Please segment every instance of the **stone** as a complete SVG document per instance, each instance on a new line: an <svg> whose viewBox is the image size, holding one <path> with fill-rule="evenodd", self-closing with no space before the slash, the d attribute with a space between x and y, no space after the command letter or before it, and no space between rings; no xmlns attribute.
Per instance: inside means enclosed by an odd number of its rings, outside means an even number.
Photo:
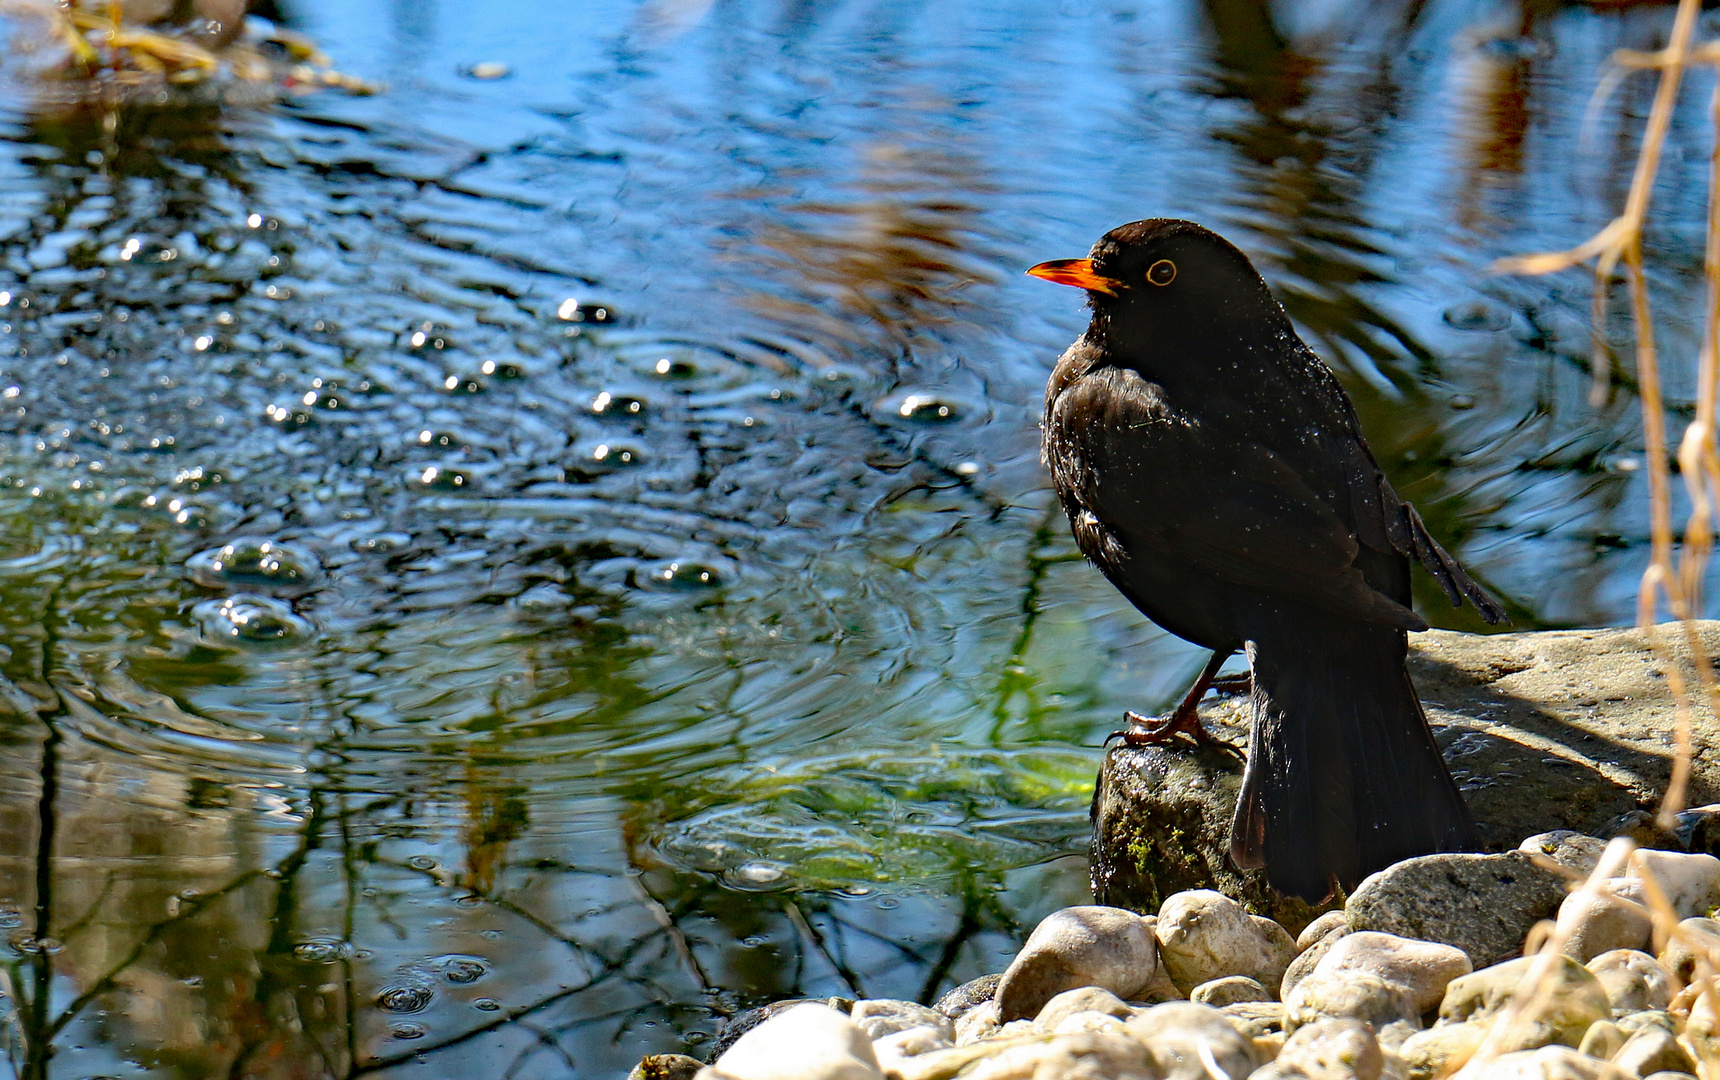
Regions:
<svg viewBox="0 0 1720 1080"><path fill-rule="evenodd" d="M1292 1031L1323 1016L1353 1018L1373 1025L1376 1030L1385 1025L1401 1021L1419 1029L1422 1010L1418 1009L1409 989L1366 971L1348 970L1323 974L1316 972L1300 982L1285 999L1285 1029Z"/></svg>
<svg viewBox="0 0 1720 1080"><path fill-rule="evenodd" d="M1648 1009L1665 1009L1671 1001L1671 977L1664 967L1648 953L1632 949L1614 949L1594 957L1585 965L1600 981L1615 1017Z"/></svg>
<svg viewBox="0 0 1720 1080"><path fill-rule="evenodd" d="M1677 1033L1679 1026L1669 1011L1662 1009L1646 1009L1618 1017L1615 1022L1627 1038L1642 1028L1648 1026L1658 1026L1669 1032Z"/></svg>
<svg viewBox="0 0 1720 1080"><path fill-rule="evenodd" d="M1446 631L1410 634L1409 666L1435 736L1474 815L1483 846L1495 852L1516 848L1523 839L1556 832L1594 834L1617 816L1657 805L1670 777L1671 756L1663 740L1675 728L1674 705L1642 631L1633 629L1532 632L1484 636ZM1272 896L1258 871L1237 871L1224 861L1242 766L1218 748L1113 747L1104 760L1094 804L1093 889L1098 901L1149 912L1178 890L1215 888L1296 931L1322 910ZM1696 807L1720 800L1720 723L1697 709L1689 800ZM1250 717L1246 698L1209 698L1199 709L1205 727L1232 744L1246 744ZM1698 622L1699 648L1720 656L1720 622ZM1685 655L1682 628L1667 624L1656 631L1676 654ZM1706 816L1692 815L1689 842L1696 851L1696 829L1720 831ZM1423 939L1432 936L1406 927L1365 926ZM1504 957L1471 955L1477 967ZM1574 860L1583 845L1573 842Z"/></svg>
<svg viewBox="0 0 1720 1080"><path fill-rule="evenodd" d="M997 986L1002 977L1002 972L985 975L952 988L940 997L932 1007L955 1021L969 1010L983 1003L994 1000Z"/></svg>
<svg viewBox="0 0 1720 1080"><path fill-rule="evenodd" d="M1266 986L1277 987L1295 953L1295 942L1277 922L1252 915L1233 899L1211 890L1196 890L1171 895L1159 911L1155 932L1161 961L1177 988L1186 994L1199 984L1230 975L1245 975Z"/></svg>
<svg viewBox="0 0 1720 1080"><path fill-rule="evenodd" d="M1679 1041L1694 1059L1712 1061L1720 1056L1720 1016L1716 1013L1715 1000L1720 990L1710 985L1706 992L1696 992ZM1681 997L1699 989L1693 986L1687 987Z"/></svg>
<svg viewBox="0 0 1720 1080"><path fill-rule="evenodd" d="M1341 909L1327 912L1308 924L1296 937L1296 946L1299 956L1329 935L1347 933L1349 929L1346 915Z"/></svg>
<svg viewBox="0 0 1720 1080"><path fill-rule="evenodd" d="M1686 1073L1696 1073L1696 1063L1687 1050L1681 1046L1671 1031L1657 1024L1649 1024L1638 1029L1609 1060L1627 1073L1640 1078L1645 1078L1657 1072L1667 1071Z"/></svg>
<svg viewBox="0 0 1720 1080"><path fill-rule="evenodd" d="M908 1060L897 1070L901 1080L949 1080L958 1075L964 1080L1162 1080L1146 1048L1129 1036L1112 1033L1083 1032L1063 1035L1006 1040L926 1054Z"/></svg>
<svg viewBox="0 0 1720 1080"><path fill-rule="evenodd" d="M1665 1071L1652 1074L1646 1080L1698 1080L1694 1074L1674 1071Z"/></svg>
<svg viewBox="0 0 1720 1080"><path fill-rule="evenodd" d="M1448 984L1454 979L1470 973L1472 966L1468 956L1460 949L1435 942L1410 939L1375 931L1353 931L1335 941L1314 969L1314 974L1332 974L1354 971L1367 972L1407 990L1417 1014L1430 1012L1440 1004Z"/></svg>
<svg viewBox="0 0 1720 1080"><path fill-rule="evenodd" d="M1709 916L1720 902L1720 859L1708 854L1697 854L1656 850L1642 850L1636 853L1630 872L1631 877L1651 876L1661 888L1670 904L1680 919Z"/></svg>
<svg viewBox="0 0 1720 1080"><path fill-rule="evenodd" d="M1534 855L1541 855L1584 879L1593 872L1608 842L1598 837L1567 829L1538 833L1527 838L1518 846L1518 850Z"/></svg>
<svg viewBox="0 0 1720 1080"><path fill-rule="evenodd" d="M1211 1080L1210 1068L1202 1061L1203 1049L1222 1073L1233 1078L1247 1077L1261 1063L1255 1059L1253 1042L1217 1009L1189 1002L1172 1002L1151 1007L1138 1013L1124 1024L1127 1035L1147 1048L1153 1065L1158 1070L1155 1080Z"/></svg>
<svg viewBox="0 0 1720 1080"><path fill-rule="evenodd" d="M929 1025L899 1030L872 1041L881 1068L888 1074L901 1059L917 1056L939 1050L952 1048L954 1044L944 1030Z"/></svg>
<svg viewBox="0 0 1720 1080"><path fill-rule="evenodd" d="M1480 1065L1470 1075L1476 1080L1630 1080L1624 1072L1609 1063L1585 1056L1568 1047L1551 1045L1535 1049L1506 1053Z"/></svg>
<svg viewBox="0 0 1720 1080"><path fill-rule="evenodd" d="M1484 1023L1442 1023L1431 1028L1411 1034L1397 1047L1397 1056L1403 1062L1408 1080L1437 1080L1450 1075L1465 1064L1486 1037L1488 1025Z"/></svg>
<svg viewBox="0 0 1720 1080"><path fill-rule="evenodd" d="M628 1080L693 1080L703 1067L703 1063L689 1056L673 1053L646 1055L628 1075Z"/></svg>
<svg viewBox="0 0 1720 1080"><path fill-rule="evenodd" d="M1605 1060L1610 1060L1624 1045L1626 1038L1618 1026L1609 1020L1598 1020L1589 1026L1577 1047L1580 1053Z"/></svg>
<svg viewBox="0 0 1720 1080"><path fill-rule="evenodd" d="M1272 1001L1274 996L1258 980L1242 975L1233 975L1207 981L1193 988L1189 996L1190 1001L1219 1008L1238 1003Z"/></svg>
<svg viewBox="0 0 1720 1080"><path fill-rule="evenodd" d="M1378 1080L1384 1064L1384 1056L1372 1029L1357 1019L1325 1017L1299 1028L1289 1036L1272 1066L1282 1073L1317 1080Z"/></svg>
<svg viewBox="0 0 1720 1080"><path fill-rule="evenodd" d="M1713 969L1720 971L1720 921L1705 916L1683 919L1671 934L1659 959L1661 966L1680 983L1687 984L1693 980L1697 959L1702 958Z"/></svg>
<svg viewBox="0 0 1720 1080"><path fill-rule="evenodd" d="M1534 865L1531 856L1518 850L1493 855L1437 854L1404 860L1367 878L1348 899L1345 910L1352 931L1372 930L1454 946L1467 954L1473 966L1480 969L1519 954L1525 935L1538 921L1553 916L1566 895L1564 877Z"/></svg>
<svg viewBox="0 0 1720 1080"><path fill-rule="evenodd" d="M771 1018L798 1005L816 1001L844 1013L851 1009L854 1003L851 999L830 998L826 999L787 999L774 1002L738 1013L728 1020L719 1031L708 1052L712 1059L719 1057L743 1035Z"/></svg>
<svg viewBox="0 0 1720 1080"><path fill-rule="evenodd" d="M1057 1023L1046 1030L1046 1034L1068 1034L1080 1032L1101 1032L1122 1033L1124 1029L1124 1020L1110 1014L1092 1010L1084 1010L1066 1014L1060 1017Z"/></svg>
<svg viewBox="0 0 1720 1080"><path fill-rule="evenodd" d="M1309 975L1328 951L1343 937L1351 932L1344 911L1327 912L1305 928L1297 940L1299 952L1287 969L1279 988L1279 999L1287 997L1296 984Z"/></svg>
<svg viewBox="0 0 1720 1080"><path fill-rule="evenodd" d="M1566 956L1557 955L1544 979L1551 979L1557 987L1547 1008L1521 1026L1534 1033L1523 1038L1539 1040L1536 1044L1558 1043L1575 1048L1592 1022L1611 1017L1610 1003L1597 977L1586 968ZM1505 962L1458 978L1448 986L1440 1008L1440 1019L1455 1022L1489 1019L1506 1006L1541 957L1526 957Z"/></svg>
<svg viewBox="0 0 1720 1080"><path fill-rule="evenodd" d="M961 1047L996 1037L1001 1027L996 1001L987 1001L965 1011L955 1020L956 1046Z"/></svg>
<svg viewBox="0 0 1720 1080"><path fill-rule="evenodd" d="M845 1015L825 1004L802 1003L776 1014L745 1033L711 1065L723 1077L738 1080L883 1080L884 1076L870 1041L863 1030Z"/></svg>
<svg viewBox="0 0 1720 1080"><path fill-rule="evenodd" d="M1046 1003L1035 1017L1033 1023L1035 1031L1043 1034L1054 1032L1065 1017L1075 1013L1094 1012L1121 1019L1132 1015L1133 1008L1116 996L1103 988L1089 986L1066 991L1055 996Z"/></svg>
<svg viewBox="0 0 1720 1080"><path fill-rule="evenodd" d="M953 1044L954 1034L954 1023L949 1017L933 1008L913 1002L893 999L864 999L856 1002L850 1012L850 1017L867 1035L869 1039L876 1040L892 1033L919 1027L930 1027L938 1031Z"/></svg>
<svg viewBox="0 0 1720 1080"><path fill-rule="evenodd" d="M1583 964L1600 954L1616 949L1639 950L1649 946L1653 923L1644 907L1646 896L1644 882L1631 878L1614 878L1595 889L1581 889L1571 894L1562 902L1557 917L1560 924L1573 927L1562 951Z"/></svg>
<svg viewBox="0 0 1720 1080"><path fill-rule="evenodd" d="M1257 1040L1275 1034L1282 1034L1284 1025L1284 1005L1274 1001L1256 1001L1252 1002L1240 1002L1221 1007L1220 1011L1235 1025L1247 1035Z"/></svg>
<svg viewBox="0 0 1720 1080"><path fill-rule="evenodd" d="M1158 963L1152 923L1132 912L1106 906L1080 906L1058 910L1042 920L1001 977L995 994L999 1019L1004 1022L1034 1017L1053 996L1066 990L1097 985L1126 999L1151 983Z"/></svg>

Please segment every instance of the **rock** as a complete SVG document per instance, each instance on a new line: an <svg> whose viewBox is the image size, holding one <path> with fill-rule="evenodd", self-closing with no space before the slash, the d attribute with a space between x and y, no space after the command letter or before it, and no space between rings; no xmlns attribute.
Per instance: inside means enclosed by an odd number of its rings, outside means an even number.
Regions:
<svg viewBox="0 0 1720 1080"><path fill-rule="evenodd" d="M1634 865L1630 872L1633 877L1650 876L1659 884L1677 915L1682 919L1708 916L1720 903L1720 859L1708 854L1692 854L1670 851L1642 850L1635 855L1641 869Z"/></svg>
<svg viewBox="0 0 1720 1080"><path fill-rule="evenodd" d="M1643 881L1630 878L1617 878L1606 882L1604 888L1595 890L1583 889L1571 894L1562 902L1557 917L1561 924L1574 926L1563 951L1579 962L1586 962L1601 954L1615 949L1638 950L1649 946L1653 922L1642 906L1647 902Z"/></svg>
<svg viewBox="0 0 1720 1080"><path fill-rule="evenodd" d="M1296 947L1299 955L1330 935L1347 933L1349 929L1346 915L1341 909L1327 912L1308 924L1296 938Z"/></svg>
<svg viewBox="0 0 1720 1080"><path fill-rule="evenodd" d="M816 1001L813 999L786 999L744 1011L731 1017L718 1033L708 1052L712 1059L719 1057L743 1035L773 1017L796 1006ZM850 999L831 998L815 1000L845 1014L855 1003Z"/></svg>
<svg viewBox="0 0 1720 1080"><path fill-rule="evenodd" d="M1324 974L1317 972L1298 983L1285 1000L1285 1029L1292 1031L1323 1016L1353 1018L1373 1025L1376 1029L1400 1021L1419 1029L1421 1013L1407 988L1365 971L1343 971Z"/></svg>
<svg viewBox="0 0 1720 1080"><path fill-rule="evenodd" d="M1696 992L1679 1041L1694 1059L1711 1061L1720 1056L1720 1015L1716 1015L1715 1000L1720 991L1710 985L1707 992ZM1697 987L1687 987L1680 997L1693 991Z"/></svg>
<svg viewBox="0 0 1720 1080"><path fill-rule="evenodd" d="M1037 1014L1033 1022L1034 1030L1043 1034L1055 1031L1064 1018L1072 1014L1084 1012L1095 1012L1118 1019L1129 1017L1135 1010L1115 995L1098 987L1089 986L1063 992L1050 999Z"/></svg>
<svg viewBox="0 0 1720 1080"><path fill-rule="evenodd" d="M985 975L953 988L940 997L933 1008L954 1020L958 1019L969 1010L983 1003L991 1001L995 998L996 988L1002 977L1001 972Z"/></svg>
<svg viewBox="0 0 1720 1080"><path fill-rule="evenodd" d="M889 999L868 999L855 1002L849 1016L867 1035L869 1039L876 1040L893 1033L919 1027L930 1027L941 1033L945 1039L953 1044L954 1034L954 1023L949 1017L933 1008L908 1001Z"/></svg>
<svg viewBox="0 0 1720 1080"><path fill-rule="evenodd" d="M1615 1016L1647 1009L1665 1009L1671 1000L1671 979L1665 968L1646 952L1630 949L1616 949L1595 956L1586 965L1601 983Z"/></svg>
<svg viewBox="0 0 1720 1080"><path fill-rule="evenodd" d="M1683 919L1670 937L1659 959L1662 967L1681 983L1687 984L1693 979L1695 963L1699 957L1706 959L1710 966L1720 970L1720 921L1705 917Z"/></svg>
<svg viewBox="0 0 1720 1080"><path fill-rule="evenodd" d="M883 1080L883 1074L869 1038L861 1028L836 1009L817 1003L801 1003L776 1014L745 1033L714 1062L712 1068L723 1077L735 1080Z"/></svg>
<svg viewBox="0 0 1720 1080"><path fill-rule="evenodd" d="M1255 1040L1277 1033L1281 1034L1284 1026L1284 1005L1274 1001L1256 1001L1252 1002L1240 1002L1221 1007L1220 1011L1240 1030Z"/></svg>
<svg viewBox="0 0 1720 1080"><path fill-rule="evenodd" d="M1652 1074L1646 1080L1697 1080L1696 1076L1690 1073L1677 1072L1673 1071L1665 1071Z"/></svg>
<svg viewBox="0 0 1720 1080"><path fill-rule="evenodd" d="M1440 1004L1448 984L1454 979L1470 973L1473 965L1461 949L1435 942L1410 939L1375 931L1354 931L1336 940L1314 969L1314 974L1332 974L1355 971L1367 972L1407 990L1417 1014L1430 1012Z"/></svg>
<svg viewBox="0 0 1720 1080"><path fill-rule="evenodd" d="M1524 1041L1537 1040L1533 1045L1556 1043L1576 1047L1591 1023L1610 1017L1610 1004L1598 979L1583 966L1563 955L1555 957L1548 977L1558 986L1548 1007L1532 1020L1521 1025L1526 1032ZM1521 957L1456 979L1449 985L1440 1007L1440 1019L1455 1022L1484 1020L1501 1011L1540 957Z"/></svg>
<svg viewBox="0 0 1720 1080"><path fill-rule="evenodd" d="M1158 1070L1154 1080L1212 1080L1208 1067L1202 1060L1203 1046L1221 1072L1232 1078L1247 1077L1260 1063L1255 1058L1252 1040L1247 1037L1217 1009L1188 1002L1174 1002L1154 1006L1139 1013L1125 1023L1126 1034L1147 1048L1154 1067Z"/></svg>
<svg viewBox="0 0 1720 1080"><path fill-rule="evenodd" d="M1656 1072L1666 1071L1688 1073L1696 1073L1696 1063L1686 1049L1680 1045L1671 1031L1657 1024L1649 1024L1637 1030L1610 1059L1619 1068L1636 1077L1645 1078Z"/></svg>
<svg viewBox="0 0 1720 1080"><path fill-rule="evenodd" d="M1245 975L1266 986L1277 987L1295 953L1295 942L1277 922L1249 914L1239 903L1213 890L1195 890L1172 895L1160 910L1155 931L1161 961L1178 989L1186 993L1199 984L1230 975Z"/></svg>
<svg viewBox="0 0 1720 1080"><path fill-rule="evenodd" d="M1658 1026L1669 1032L1677 1033L1678 1025L1670 1013L1664 1009L1648 1009L1627 1014L1614 1021L1627 1038L1645 1026Z"/></svg>
<svg viewBox="0 0 1720 1080"><path fill-rule="evenodd" d="M1436 1080L1450 1075L1467 1062L1486 1036L1488 1026L1484 1023L1444 1023L1412 1034L1398 1046L1397 1055L1404 1064L1408 1080Z"/></svg>
<svg viewBox="0 0 1720 1080"><path fill-rule="evenodd" d="M1674 831L1661 828L1655 813L1645 809L1639 808L1625 811L1593 831L1597 837L1608 839L1623 837L1631 839L1635 846L1642 849L1678 849L1683 847L1683 842Z"/></svg>
<svg viewBox="0 0 1720 1080"><path fill-rule="evenodd" d="M1127 1035L1091 1032L1001 1041L928 1054L907 1060L899 1070L900 1080L947 1080L959 1074L963 1080L1124 1080L1162 1080L1145 1047Z"/></svg>
<svg viewBox="0 0 1720 1080"><path fill-rule="evenodd" d="M1625 1042L1625 1036L1617 1025L1608 1020L1598 1020L1589 1026L1577 1048L1582 1054L1608 1061L1621 1049Z"/></svg>
<svg viewBox="0 0 1720 1080"><path fill-rule="evenodd" d="M1285 1075L1320 1080L1378 1080L1384 1063L1383 1053L1371 1028L1359 1020L1327 1017L1299 1028L1288 1037L1275 1062L1254 1075L1261 1078L1268 1068Z"/></svg>
<svg viewBox="0 0 1720 1080"><path fill-rule="evenodd" d="M656 1054L645 1056L628 1075L628 1080L692 1080L703 1067L703 1063L694 1058L679 1054Z"/></svg>
<svg viewBox="0 0 1720 1080"><path fill-rule="evenodd" d="M1572 830L1564 829L1541 833L1527 838L1518 846L1518 850L1534 855L1542 855L1578 875L1586 877L1595 869L1608 841Z"/></svg>
<svg viewBox="0 0 1720 1080"><path fill-rule="evenodd" d="M1127 999L1151 983L1158 964L1152 923L1129 911L1105 906L1083 906L1062 909L1044 918L999 980L995 996L999 1018L1004 1022L1036 1016L1045 1003L1061 991L1097 985Z"/></svg>
<svg viewBox="0 0 1720 1080"><path fill-rule="evenodd" d="M1219 1008L1238 1003L1273 1001L1275 997L1258 980L1241 975L1233 975L1207 981L1193 988L1189 996L1190 1001Z"/></svg>
<svg viewBox="0 0 1720 1080"><path fill-rule="evenodd" d="M986 1001L965 1011L955 1021L956 1047L962 1047L995 1037L1001 1027L996 1001Z"/></svg>
<svg viewBox="0 0 1720 1080"><path fill-rule="evenodd" d="M1279 988L1279 998L1287 997L1295 985L1310 974L1329 950L1343 937L1350 933L1345 913L1341 911L1327 912L1305 928L1297 940L1299 952L1287 969Z"/></svg>
<svg viewBox="0 0 1720 1080"><path fill-rule="evenodd" d="M1124 1019L1106 1013L1090 1010L1067 1013L1059 1019L1058 1023L1047 1030L1047 1034L1068 1034L1080 1032L1099 1032L1120 1033L1124 1031Z"/></svg>
<svg viewBox="0 0 1720 1080"><path fill-rule="evenodd" d="M1298 899L1277 896L1267 885L1262 870L1237 870L1227 859L1230 826L1240 785L1242 765L1236 756L1211 746L1126 746L1118 743L1107 752L1099 774L1094 801L1094 835L1090 859L1093 894L1097 902L1143 911L1158 911L1170 896L1183 891L1213 889L1237 899L1251 910L1266 913L1290 926L1302 926L1320 912ZM1246 698L1230 698L1207 703L1200 709L1203 725L1221 739L1239 746L1246 745L1250 721Z"/></svg>
<svg viewBox="0 0 1720 1080"><path fill-rule="evenodd" d="M903 1058L912 1057L939 1050L952 1048L954 1044L944 1030L930 1026L922 1026L895 1031L873 1041L873 1046L881 1067L887 1073L891 1071L893 1064Z"/></svg>
<svg viewBox="0 0 1720 1080"><path fill-rule="evenodd" d="M1503 1054L1479 1066L1471 1076L1476 1080L1628 1080L1627 1074L1608 1063L1587 1057L1572 1049L1562 1046L1546 1046L1542 1048Z"/></svg>
<svg viewBox="0 0 1720 1080"><path fill-rule="evenodd" d="M1482 841L1491 850L1506 850L1550 832L1593 834L1618 815L1657 805L1669 779L1671 758L1662 737L1674 728L1674 705L1640 630L1554 631L1482 636L1445 631L1412 634L1409 666L1435 735L1474 815ZM1296 930L1320 911L1271 897L1258 871L1237 872L1224 862L1241 769L1233 756L1212 748L1116 747L1106 755L1094 803L1093 888L1099 902L1152 911L1176 891L1212 887ZM1720 727L1698 709L1690 797L1695 806L1720 800ZM1200 713L1207 728L1236 745L1247 741L1248 700L1227 697L1203 703ZM1700 622L1697 633L1708 655L1720 655L1720 623ZM1693 851L1698 829L1720 833L1720 823L1693 814L1688 831ZM1682 655L1682 628L1666 625L1657 632ZM1431 937L1402 927L1368 926L1412 937ZM1501 955L1471 956L1480 967ZM1580 860L1582 844L1575 841L1569 855Z"/></svg>
<svg viewBox="0 0 1720 1080"><path fill-rule="evenodd" d="M1535 866L1529 855L1515 850L1495 855L1437 854L1402 861L1367 878L1348 899L1345 910L1352 931L1373 930L1452 946L1466 952L1475 968L1485 967L1518 954L1525 936L1537 921L1552 916L1566 895L1563 877Z"/></svg>

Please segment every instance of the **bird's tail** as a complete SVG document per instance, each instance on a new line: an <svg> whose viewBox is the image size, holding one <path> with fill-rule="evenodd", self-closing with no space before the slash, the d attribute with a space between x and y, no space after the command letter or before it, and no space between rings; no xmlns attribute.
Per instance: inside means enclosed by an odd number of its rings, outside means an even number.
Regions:
<svg viewBox="0 0 1720 1080"><path fill-rule="evenodd" d="M1436 744L1406 669L1407 641L1402 630L1333 618L1311 627L1304 616L1293 631L1247 643L1253 683L1253 720L1247 767L1232 829L1231 856L1239 867L1263 867L1273 888L1316 904L1331 894L1334 882L1349 890L1368 874L1405 858L1440 851L1477 850L1474 823Z"/></svg>

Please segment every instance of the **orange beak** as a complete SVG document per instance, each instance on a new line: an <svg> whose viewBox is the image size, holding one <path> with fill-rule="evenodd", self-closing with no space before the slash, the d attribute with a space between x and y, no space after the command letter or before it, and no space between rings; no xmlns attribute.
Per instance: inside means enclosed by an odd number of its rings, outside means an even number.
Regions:
<svg viewBox="0 0 1720 1080"><path fill-rule="evenodd" d="M1090 259L1066 259L1045 262L1032 267L1026 271L1027 274L1060 284L1078 287L1112 296L1116 296L1121 283L1098 274L1094 270Z"/></svg>

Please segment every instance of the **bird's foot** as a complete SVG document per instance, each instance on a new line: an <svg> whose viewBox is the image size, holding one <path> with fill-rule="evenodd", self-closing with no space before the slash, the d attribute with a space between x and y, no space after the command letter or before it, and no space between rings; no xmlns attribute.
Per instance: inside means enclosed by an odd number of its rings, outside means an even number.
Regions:
<svg viewBox="0 0 1720 1080"><path fill-rule="evenodd" d="M1112 738L1120 738L1125 746L1169 745L1176 742L1179 735L1186 737L1198 746L1209 746L1242 758L1243 752L1235 746L1211 734L1200 721L1197 709L1180 707L1166 718L1149 718L1130 710L1123 715L1128 728L1110 733L1105 741L1107 746Z"/></svg>
<svg viewBox="0 0 1720 1080"><path fill-rule="evenodd" d="M1211 683L1208 689L1221 695L1232 696L1239 696L1251 693L1252 687L1252 673L1244 672L1237 674L1215 678Z"/></svg>

